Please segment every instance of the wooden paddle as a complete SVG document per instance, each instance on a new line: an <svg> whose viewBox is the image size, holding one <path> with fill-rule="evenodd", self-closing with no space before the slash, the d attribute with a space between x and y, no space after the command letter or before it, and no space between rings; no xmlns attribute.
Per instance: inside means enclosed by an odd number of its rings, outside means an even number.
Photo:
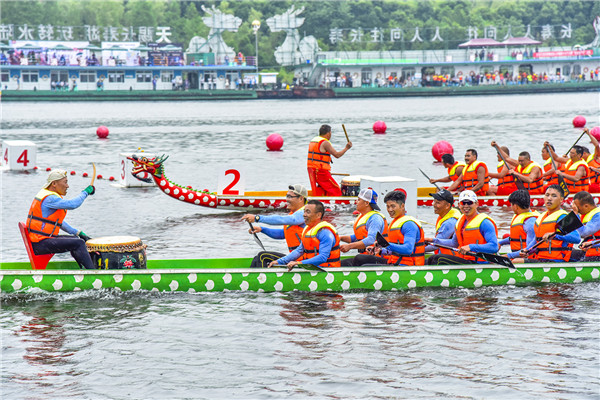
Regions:
<svg viewBox="0 0 600 400"><path fill-rule="evenodd" d="M582 133L579 137L567 151L566 153L567 157L569 153L572 148L576 146L579 141L586 133L586 129L585 127Z"/></svg>
<svg viewBox="0 0 600 400"><path fill-rule="evenodd" d="M554 160L552 156L552 154L551 150L549 146L546 146L546 149L550 157L552 164L553 167L558 178L559 184L563 193L563 197L566 198L569 194L570 192L567 185L562 176L558 174L558 169Z"/></svg>
<svg viewBox="0 0 600 400"><path fill-rule="evenodd" d="M520 179L520 178L514 175L513 175L515 182L516 185L519 190L527 190L524 184ZM497 146L496 149L498 154L501 158L505 165L507 169L510 169L509 165L504 158L499 148Z"/></svg>
<svg viewBox="0 0 600 400"><path fill-rule="evenodd" d="M93 186L94 186L94 184L96 177L96 168L95 163L92 163L93 167L93 174L92 176L90 185Z"/></svg>
<svg viewBox="0 0 600 400"><path fill-rule="evenodd" d="M556 232L549 237L552 238L557 234L566 235L570 233L583 226L582 222L572 210L571 212L557 223ZM528 255L532 254L534 250L544 243L544 240L540 240L533 245L527 252Z"/></svg>
<svg viewBox="0 0 600 400"><path fill-rule="evenodd" d="M350 142L349 137L348 135L344 124L342 124L342 127L344 131L347 141L348 142Z"/></svg>
<svg viewBox="0 0 600 400"><path fill-rule="evenodd" d="M429 178L425 172L419 168L419 170L428 180L428 182L431 182L431 178ZM433 183L435 187L439 190L443 190L435 183Z"/></svg>
<svg viewBox="0 0 600 400"><path fill-rule="evenodd" d="M255 232L252 232L253 237L255 242L261 247L263 251L266 251L264 246L259 238ZM252 231L254 230L252 223L249 221L247 221Z"/></svg>

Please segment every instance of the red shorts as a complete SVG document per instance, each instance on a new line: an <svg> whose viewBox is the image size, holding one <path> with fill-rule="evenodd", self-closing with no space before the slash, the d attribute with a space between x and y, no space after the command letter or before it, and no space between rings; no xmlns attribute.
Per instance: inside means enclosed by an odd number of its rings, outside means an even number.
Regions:
<svg viewBox="0 0 600 400"><path fill-rule="evenodd" d="M312 192L312 196L340 196L342 195L340 186L338 184L331 175L329 170L316 170L312 168L307 168L311 185Z"/></svg>

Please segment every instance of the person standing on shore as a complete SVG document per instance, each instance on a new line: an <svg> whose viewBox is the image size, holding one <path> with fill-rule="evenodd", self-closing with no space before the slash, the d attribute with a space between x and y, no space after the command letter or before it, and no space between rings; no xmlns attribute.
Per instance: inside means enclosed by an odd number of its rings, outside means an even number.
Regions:
<svg viewBox="0 0 600 400"><path fill-rule="evenodd" d="M313 196L342 196L340 187L331 175L331 155L338 159L345 154L352 146L352 142L348 141L345 147L340 151L335 150L330 141L332 134L330 125L323 124L320 128L319 135L312 139L309 145L308 152L307 167Z"/></svg>

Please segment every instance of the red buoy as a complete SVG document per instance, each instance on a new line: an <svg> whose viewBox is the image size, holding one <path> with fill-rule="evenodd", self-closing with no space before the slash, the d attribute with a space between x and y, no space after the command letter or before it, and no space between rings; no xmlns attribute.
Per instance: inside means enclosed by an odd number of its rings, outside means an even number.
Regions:
<svg viewBox="0 0 600 400"><path fill-rule="evenodd" d="M75 171L71 171L70 174L71 175L76 175L76 172Z"/></svg>
<svg viewBox="0 0 600 400"><path fill-rule="evenodd" d="M374 123L372 128L374 133L377 134L385 134L386 132L387 127L385 123L385 122L379 120Z"/></svg>
<svg viewBox="0 0 600 400"><path fill-rule="evenodd" d="M109 179L109 181L113 181L116 179L112 176L110 176Z"/></svg>
<svg viewBox="0 0 600 400"><path fill-rule="evenodd" d="M97 179L103 179L103 176L100 174L98 174L97 177Z"/></svg>
<svg viewBox="0 0 600 400"><path fill-rule="evenodd" d="M85 178L86 177L88 177L88 173L86 172L85 172L81 175Z"/></svg>
<svg viewBox="0 0 600 400"><path fill-rule="evenodd" d="M442 160L442 156L445 154L449 154L453 155L453 148L451 144L449 142L445 141L439 141L433 145L432 150L432 154L435 159L439 162L443 161Z"/></svg>
<svg viewBox="0 0 600 400"><path fill-rule="evenodd" d="M268 136L266 140L266 145L269 151L280 151L283 145L284 141L281 135L277 134L278 133L273 133Z"/></svg>
<svg viewBox="0 0 600 400"><path fill-rule="evenodd" d="M577 115L573 120L573 127L576 128L580 128L585 127L586 123L586 118L580 115Z"/></svg>
<svg viewBox="0 0 600 400"><path fill-rule="evenodd" d="M51 169L52 168L48 167L47 166L46 171L51 171Z"/></svg>
<svg viewBox="0 0 600 400"><path fill-rule="evenodd" d="M598 140L600 140L600 126L596 126L590 130L590 134L595 138Z"/></svg>
<svg viewBox="0 0 600 400"><path fill-rule="evenodd" d="M96 133L98 137L103 139L108 137L109 133L109 131L107 127L105 126L99 126L97 129Z"/></svg>

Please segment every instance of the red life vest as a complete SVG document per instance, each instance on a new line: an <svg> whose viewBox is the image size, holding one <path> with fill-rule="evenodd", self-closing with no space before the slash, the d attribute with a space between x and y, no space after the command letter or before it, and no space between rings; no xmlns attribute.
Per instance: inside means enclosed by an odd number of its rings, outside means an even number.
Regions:
<svg viewBox="0 0 600 400"><path fill-rule="evenodd" d="M404 236L401 231L402 227L406 222L411 221L415 223L419 230L419 237L416 242L412 254L408 256L400 256L392 254L386 257L388 260L388 264L415 265L424 265L425 257L424 258L425 252L424 233L420 222L412 217L404 215L406 216L396 218L390 223L388 235L388 239L389 243L402 244L404 243Z"/></svg>
<svg viewBox="0 0 600 400"><path fill-rule="evenodd" d="M290 252L296 249L300 245L301 241L301 237L304 227L303 223L302 225L284 225L284 235L288 248ZM292 211L287 215L291 215L295 213L304 209L304 205L302 208L298 210L293 212Z"/></svg>
<svg viewBox="0 0 600 400"><path fill-rule="evenodd" d="M309 145L308 152L307 167L312 168L318 170L331 170L331 156L329 152L321 152L320 147L323 141L329 141L321 136L317 136L311 140Z"/></svg>
<svg viewBox="0 0 600 400"><path fill-rule="evenodd" d="M320 242L317 237L317 233L322 229L330 230L334 234L335 242L331 250L329 257L326 262L319 265L321 267L341 267L340 258L339 237L334 226L325 221L322 221L310 229L307 225L303 230L302 235L302 241L304 252L299 261L308 259L316 256L319 252Z"/></svg>
<svg viewBox="0 0 600 400"><path fill-rule="evenodd" d="M573 245L572 243L568 243L554 239L549 243L544 243L537 248L537 252L532 255L531 258L536 259L561 260L568 261L570 257ZM547 211L536 219L535 228L536 240L539 242L546 233L555 233L558 219L561 215L567 215L566 211L560 209L549 215Z"/></svg>
<svg viewBox="0 0 600 400"><path fill-rule="evenodd" d="M447 168L449 176L452 181L453 182L457 180L459 176L458 170L457 172L458 167L463 166L463 170L465 166L466 168L466 164L462 162L455 161L454 165L450 166L452 167Z"/></svg>
<svg viewBox="0 0 600 400"><path fill-rule="evenodd" d="M600 182L600 174L597 172L591 170L591 168L590 169L589 173L590 177L590 184L599 184ZM600 168L600 163L597 162L595 157L593 156L595 155L591 155L591 159L588 159L587 163L589 167L591 167L598 169Z"/></svg>
<svg viewBox="0 0 600 400"><path fill-rule="evenodd" d="M511 222L510 231L510 245L511 251L519 251L527 247L527 234L524 229L524 224L528 219L533 218L537 218L540 214L535 211L530 211L528 212L522 213L514 216Z"/></svg>
<svg viewBox="0 0 600 400"><path fill-rule="evenodd" d="M36 196L31 204L26 223L29 233L29 239L33 242L39 242L42 240L58 235L63 221L67 213L65 209L56 210L46 218L43 217L41 205L43 200L50 195L55 195L61 197L58 193L50 191L46 189L42 189Z"/></svg>
<svg viewBox="0 0 600 400"><path fill-rule="evenodd" d="M438 232L441 227L443 223L449 219L454 218L458 221L462 214L458 209L452 207L445 216L438 216L436 223L436 231L435 235L438 236ZM439 248L434 251L436 255L437 254L441 254L456 255L454 251L447 249Z"/></svg>
<svg viewBox="0 0 600 400"><path fill-rule="evenodd" d="M496 231L496 237L497 235L497 227L495 222L487 215L481 212L466 224L466 216L464 215L457 221L456 228L456 235L459 248L467 245L476 244L483 244L487 243L480 229L482 222L487 219L492 222ZM476 259L474 256L457 254L456 255L467 260L475 261Z"/></svg>
<svg viewBox="0 0 600 400"><path fill-rule="evenodd" d="M571 193L576 193L582 191L589 191L589 178L590 172L589 168L587 164L583 159L573 163L572 162L568 163L565 172L566 175L575 176L579 167L583 166L585 170L585 174L576 182L571 181L567 179L564 179L570 192Z"/></svg>
<svg viewBox="0 0 600 400"><path fill-rule="evenodd" d="M384 230L381 234L386 238L388 234L388 226L387 221L384 215L377 211L372 210L368 212L363 215L358 216L355 221L353 229L357 241L360 241L368 236L368 232L366 226L367 223L375 214L380 215L384 222ZM365 252L365 249L358 249L359 253Z"/></svg>
<svg viewBox="0 0 600 400"><path fill-rule="evenodd" d="M515 182L514 176L510 174L506 174L503 178L498 178L497 185L500 189L500 187L505 187L504 191L505 190L510 190L514 191L518 189L517 188ZM497 172L500 173L503 169L505 164L504 161L500 161L497 166Z"/></svg>
<svg viewBox="0 0 600 400"><path fill-rule="evenodd" d="M555 171L555 173L546 178L547 185L558 184L558 176ZM552 158L548 158L545 162L543 166L544 172L546 172L553 168L552 162ZM557 167L560 171L562 165L559 163L557 163Z"/></svg>
<svg viewBox="0 0 600 400"><path fill-rule="evenodd" d="M600 212L600 208L596 207L582 217L583 224L586 224L591 221L592 217ZM600 256L600 248L592 247L587 250L585 254L586 257L590 257L594 256L596 257ZM600 231L596 231L590 236L586 237L586 239L595 240L600 239Z"/></svg>
<svg viewBox="0 0 600 400"><path fill-rule="evenodd" d="M530 160L530 163L524 168L519 164L516 169L517 172L527 177L533 172L534 168L538 168L540 170L540 174L539 178L534 181L530 183L524 182L523 183L525 187L531 195L538 194L543 194L543 189L542 168L536 163Z"/></svg>
<svg viewBox="0 0 600 400"><path fill-rule="evenodd" d="M476 192L477 195L486 195L489 188L489 177L487 165L483 162L477 160L472 163L466 166L463 170L463 179L462 183L465 190L470 190L478 184L477 170L479 166L483 166L485 170L484 184L482 188Z"/></svg>

